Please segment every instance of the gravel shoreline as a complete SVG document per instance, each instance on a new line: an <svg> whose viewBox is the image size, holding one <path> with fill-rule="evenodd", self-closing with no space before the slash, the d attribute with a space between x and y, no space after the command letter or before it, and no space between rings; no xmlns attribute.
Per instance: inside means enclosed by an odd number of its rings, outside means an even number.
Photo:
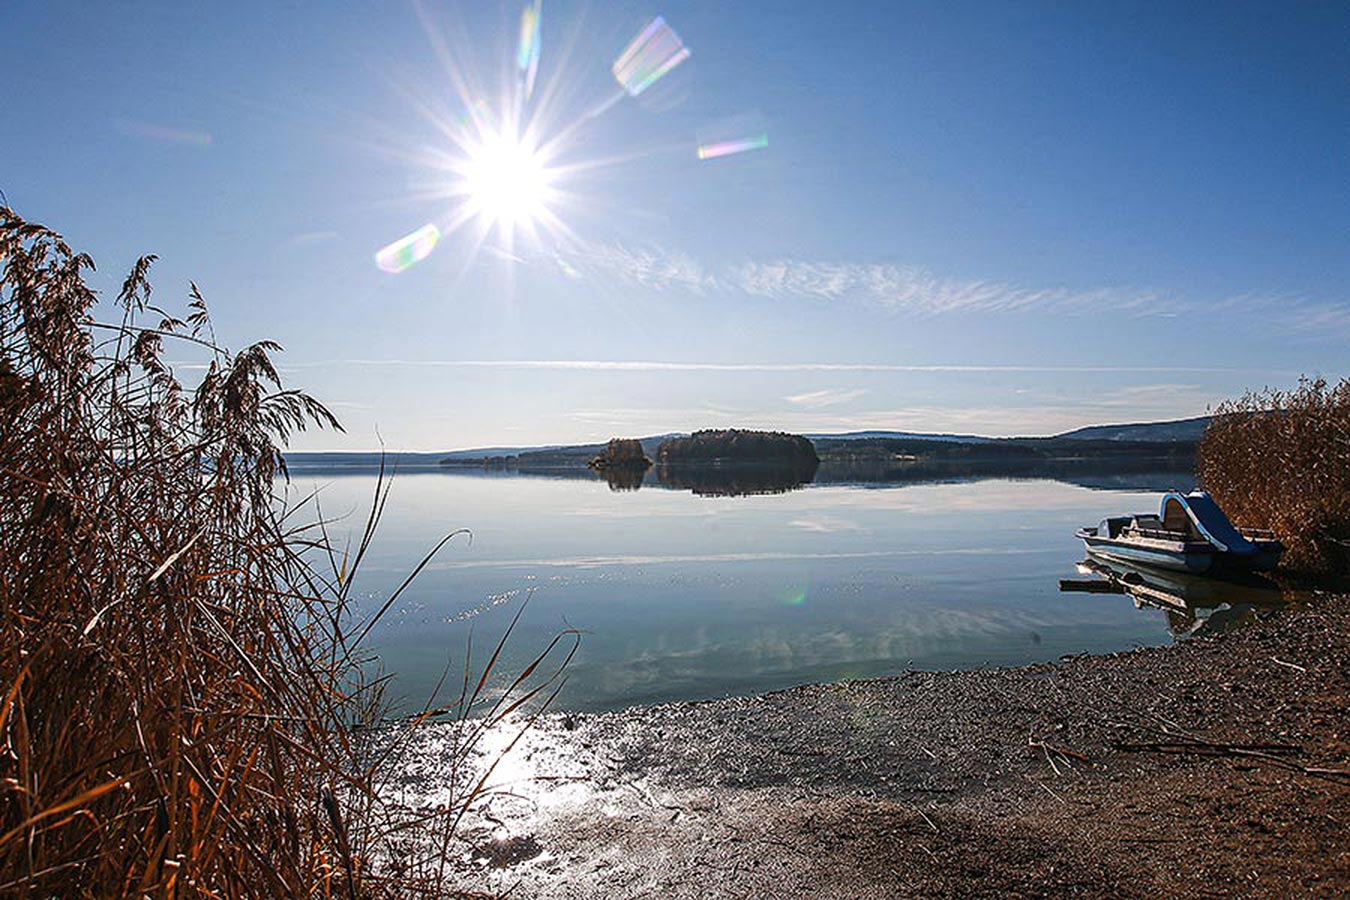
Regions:
<svg viewBox="0 0 1350 900"><path fill-rule="evenodd" d="M895 678L806 686L755 697L635 708L610 714L544 716L501 763L498 792L481 805L462 835L471 847L460 860L468 887L524 898L623 897L1342 897L1350 891L1350 597L1320 594L1305 606L1269 613L1242 630L1162 647L1018 668L944 673L914 672ZM441 778L431 734L407 772L408 785L430 790Z"/></svg>

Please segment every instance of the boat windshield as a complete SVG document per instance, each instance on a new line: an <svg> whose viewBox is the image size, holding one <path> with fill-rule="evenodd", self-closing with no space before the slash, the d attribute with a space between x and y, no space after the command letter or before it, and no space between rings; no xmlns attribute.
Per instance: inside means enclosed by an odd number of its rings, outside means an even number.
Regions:
<svg viewBox="0 0 1350 900"><path fill-rule="evenodd" d="M1187 540L1203 540L1204 536L1198 531L1186 509L1180 501L1173 497L1168 497L1164 503L1163 508L1164 514L1161 527L1165 530L1184 534Z"/></svg>

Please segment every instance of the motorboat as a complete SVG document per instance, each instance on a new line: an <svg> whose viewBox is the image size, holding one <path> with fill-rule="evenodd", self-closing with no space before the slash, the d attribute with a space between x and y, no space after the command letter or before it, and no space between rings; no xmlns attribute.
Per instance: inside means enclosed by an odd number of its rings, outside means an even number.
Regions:
<svg viewBox="0 0 1350 900"><path fill-rule="evenodd" d="M1076 534L1084 542L1089 553L1104 559L1199 574L1271 571L1278 565L1284 547L1269 530L1237 529L1208 493L1201 491L1186 493L1172 491L1164 494L1158 514L1138 514L1105 518L1100 524L1079 529Z"/></svg>

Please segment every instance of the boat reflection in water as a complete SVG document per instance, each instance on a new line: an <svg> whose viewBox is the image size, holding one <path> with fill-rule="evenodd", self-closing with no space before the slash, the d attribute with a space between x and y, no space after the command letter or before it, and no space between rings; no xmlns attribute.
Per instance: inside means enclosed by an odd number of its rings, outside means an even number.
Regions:
<svg viewBox="0 0 1350 900"><path fill-rule="evenodd" d="M1261 612L1281 607L1288 602L1280 587L1268 578L1253 574L1219 578L1126 564L1114 558L1110 559L1090 554L1077 567L1080 574L1098 576L1087 580L1064 579L1060 581L1060 590L1066 592L1130 594L1137 608L1151 607L1165 610L1170 631L1177 637L1192 637L1218 633L1251 621Z"/></svg>

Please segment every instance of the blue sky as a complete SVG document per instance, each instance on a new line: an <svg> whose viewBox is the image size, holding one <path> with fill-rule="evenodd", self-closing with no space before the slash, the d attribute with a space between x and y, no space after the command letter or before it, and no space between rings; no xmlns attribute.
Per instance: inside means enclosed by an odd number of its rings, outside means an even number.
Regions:
<svg viewBox="0 0 1350 900"><path fill-rule="evenodd" d="M522 4L76 4L57 1L0 8L0 50L10 83L0 127L0 188L20 213L58 229L99 261L98 286L110 294L138 253L157 252L156 301L180 309L189 278L201 285L226 346L276 338L286 378L333 406L349 433L302 435L301 448L443 448L584 440L731 425L810 431L892 428L1007 434L1052 432L1085 424L1194 415L1244 389L1349 371L1350 304L1350 8L1342 4L991 4L577 3L543 0L536 88L526 101L516 63ZM375 266L375 251L425 224L454 221L467 122L510 123L513 102L543 141L551 140L549 222L513 235L481 216L446 235L426 259L395 275ZM692 54L637 97L621 91L610 65L654 16L662 15ZM767 148L700 161L699 142L763 134Z"/></svg>

